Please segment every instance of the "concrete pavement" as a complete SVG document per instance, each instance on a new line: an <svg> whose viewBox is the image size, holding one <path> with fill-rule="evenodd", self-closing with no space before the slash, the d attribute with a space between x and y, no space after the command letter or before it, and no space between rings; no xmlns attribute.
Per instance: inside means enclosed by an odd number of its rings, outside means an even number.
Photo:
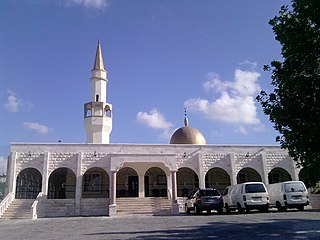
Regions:
<svg viewBox="0 0 320 240"><path fill-rule="evenodd" d="M299 239L320 239L320 211L312 210L301 212L296 211L261 213L255 212L248 214L241 214L237 213L226 215L189 215L183 214L179 216L166 216L136 215L109 217L87 217L65 218L49 218L33 220L6 220L0 221L0 239L18 239L27 240L31 239L35 240L40 239L75 239L80 240L84 239L88 240L95 239L170 239L204 239L208 238L227 239Z"/></svg>

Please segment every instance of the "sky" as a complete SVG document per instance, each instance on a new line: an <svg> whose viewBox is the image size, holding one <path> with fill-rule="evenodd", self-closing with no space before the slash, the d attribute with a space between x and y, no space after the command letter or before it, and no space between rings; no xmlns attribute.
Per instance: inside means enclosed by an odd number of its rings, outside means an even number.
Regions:
<svg viewBox="0 0 320 240"><path fill-rule="evenodd" d="M263 72L263 66L281 58L281 46L275 39L268 21L279 13L281 5L291 5L289 0L174 0L35 0L13 1L5 0L0 2L0 172L2 173L9 151L10 143L15 142L48 143L84 143L86 139L83 116L83 104L91 101L90 79L98 40L100 38L105 67L108 73L108 84L107 101L113 105L113 128L110 139L110 143L128 143L167 144L173 132L183 125L184 111L186 107L190 125L200 130L206 138L207 144L259 144L276 145L275 139L277 133L255 98L261 90L272 91L270 72Z"/></svg>

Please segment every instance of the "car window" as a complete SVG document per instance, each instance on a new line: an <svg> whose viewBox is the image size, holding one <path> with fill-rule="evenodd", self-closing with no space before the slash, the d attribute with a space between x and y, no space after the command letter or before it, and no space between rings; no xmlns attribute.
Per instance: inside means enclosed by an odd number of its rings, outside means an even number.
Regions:
<svg viewBox="0 0 320 240"><path fill-rule="evenodd" d="M305 190L305 188L303 184L299 182L295 183L289 183L285 184L285 192L304 192Z"/></svg>
<svg viewBox="0 0 320 240"><path fill-rule="evenodd" d="M245 193L253 193L266 192L265 187L264 188L263 184L246 184L245 187Z"/></svg>
<svg viewBox="0 0 320 240"><path fill-rule="evenodd" d="M216 190L201 190L199 193L200 196L220 196L220 193Z"/></svg>
<svg viewBox="0 0 320 240"><path fill-rule="evenodd" d="M224 196L228 194L229 188L226 188L223 193Z"/></svg>

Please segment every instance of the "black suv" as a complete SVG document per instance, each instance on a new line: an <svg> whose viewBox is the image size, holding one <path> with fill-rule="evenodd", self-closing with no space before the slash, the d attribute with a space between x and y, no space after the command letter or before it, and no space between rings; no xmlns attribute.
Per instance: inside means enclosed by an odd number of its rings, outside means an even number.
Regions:
<svg viewBox="0 0 320 240"><path fill-rule="evenodd" d="M191 209L192 211L193 209L195 214L200 214L203 210L207 211L208 214L212 211L210 210L215 210L220 214L224 213L223 212L223 200L221 195L218 190L211 188L208 188L204 189L199 189L191 193L188 197L185 204L185 209L186 213L190 213Z"/></svg>

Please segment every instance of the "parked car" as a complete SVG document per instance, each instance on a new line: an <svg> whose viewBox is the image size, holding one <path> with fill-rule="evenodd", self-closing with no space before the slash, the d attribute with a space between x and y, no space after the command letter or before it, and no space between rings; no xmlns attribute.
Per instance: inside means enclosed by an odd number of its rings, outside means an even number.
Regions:
<svg viewBox="0 0 320 240"><path fill-rule="evenodd" d="M223 212L223 202L222 197L219 191L215 189L211 188L207 188L205 189L199 189L191 193L188 197L185 204L185 209L186 213L190 213L191 210L193 210L195 214L199 214L203 211L205 211L210 214L211 210L215 210L220 214L224 213Z"/></svg>
<svg viewBox="0 0 320 240"><path fill-rule="evenodd" d="M226 211L228 213L233 210L238 210L241 214L245 210L248 212L253 209L257 209L262 212L267 212L269 205L269 199L267 190L265 185L261 182L248 182L226 187L223 193L223 200Z"/></svg>
<svg viewBox="0 0 320 240"><path fill-rule="evenodd" d="M270 207L275 207L280 211L286 211L288 207L289 208L296 208L300 211L303 211L305 206L309 205L308 192L306 188L304 183L301 181L285 181L287 182L283 182L271 184L267 186L268 192L269 192L270 202Z"/></svg>

